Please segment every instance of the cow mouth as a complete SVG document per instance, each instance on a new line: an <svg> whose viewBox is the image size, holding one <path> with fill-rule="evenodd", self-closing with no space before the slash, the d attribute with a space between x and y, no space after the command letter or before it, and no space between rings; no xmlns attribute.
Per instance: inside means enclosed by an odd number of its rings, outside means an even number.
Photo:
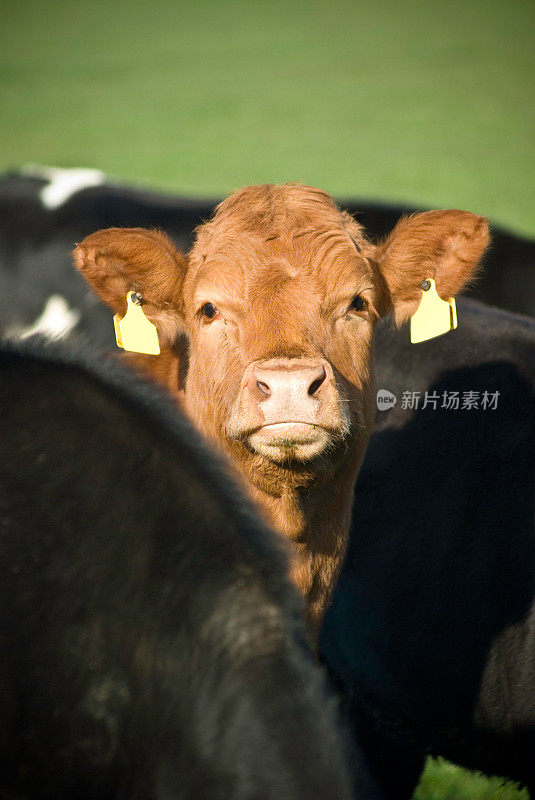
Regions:
<svg viewBox="0 0 535 800"><path fill-rule="evenodd" d="M339 439L341 435L316 423L291 421L285 422L268 423L243 433L240 437L252 450L276 462L302 461L309 461L322 454L333 445L333 439Z"/></svg>
<svg viewBox="0 0 535 800"><path fill-rule="evenodd" d="M295 422L282 422L265 424L256 431L260 435L275 439L279 438L284 441L295 442L307 441L316 437L320 427L312 423L302 422Z"/></svg>

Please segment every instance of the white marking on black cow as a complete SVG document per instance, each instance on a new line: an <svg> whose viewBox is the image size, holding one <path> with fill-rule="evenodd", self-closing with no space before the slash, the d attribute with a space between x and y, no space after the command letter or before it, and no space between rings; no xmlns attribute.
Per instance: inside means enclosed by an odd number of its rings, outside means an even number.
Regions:
<svg viewBox="0 0 535 800"><path fill-rule="evenodd" d="M61 295L52 295L48 299L45 305L43 312L33 325L23 331L21 335L23 339L36 334L42 335L50 339L60 339L65 337L69 332L73 330L80 320L81 314L77 309L70 308L66 300Z"/></svg>
<svg viewBox="0 0 535 800"><path fill-rule="evenodd" d="M91 187L102 185L106 179L105 173L100 170L89 168L72 168L68 169L49 167L42 167L34 165L28 165L22 169L22 173L31 176L39 177L47 180L48 184L40 190L40 198L43 205L49 209L55 209L61 206L80 190Z"/></svg>

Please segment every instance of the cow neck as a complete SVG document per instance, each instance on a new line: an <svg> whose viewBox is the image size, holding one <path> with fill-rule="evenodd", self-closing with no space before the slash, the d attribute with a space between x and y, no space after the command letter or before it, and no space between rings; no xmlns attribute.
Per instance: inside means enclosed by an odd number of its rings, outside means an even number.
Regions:
<svg viewBox="0 0 535 800"><path fill-rule="evenodd" d="M291 574L305 600L308 620L313 632L318 633L320 623L328 606L346 549L349 533L353 495L358 470L366 443L360 443L352 454L347 453L342 463L325 473L305 481L303 473L296 476L287 471L283 471L288 479L280 478L277 485L267 481L261 470L246 470L246 488L268 522L292 544L291 554L292 558Z"/></svg>

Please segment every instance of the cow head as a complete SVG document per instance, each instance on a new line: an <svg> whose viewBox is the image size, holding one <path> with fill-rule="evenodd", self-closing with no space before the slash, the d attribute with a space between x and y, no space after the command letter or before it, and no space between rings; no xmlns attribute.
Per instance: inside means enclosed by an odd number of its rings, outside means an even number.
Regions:
<svg viewBox="0 0 535 800"><path fill-rule="evenodd" d="M213 219L199 227L195 243L187 257L180 253L163 233L141 229L107 229L88 236L75 250L76 265L108 306L124 316L128 290L142 293L144 314L156 325L165 354L158 359L171 359L172 388L185 394L186 409L200 429L223 446L254 486L273 496L281 495L281 487L311 488L313 484L325 485L342 474L349 505L354 481L372 425L372 334L375 321L390 313L398 324L408 319L418 306L422 293L420 282L434 277L438 293L444 298L454 295L469 281L489 238L484 219L463 211L433 211L402 219L386 240L378 245L368 242L359 223L339 209L329 195L315 188L289 184L250 187L237 192L219 206Z"/></svg>
<svg viewBox="0 0 535 800"><path fill-rule="evenodd" d="M304 467L321 471L347 451L350 441L365 438L370 425L370 365L372 330L378 316L391 313L399 324L415 311L421 296L420 281L433 276L443 298L457 293L471 276L489 237L484 219L462 211L430 211L401 220L389 237L377 247L367 241L359 224L338 209L330 196L314 188L293 185L249 187L234 194L219 206L213 220L201 226L188 258L179 253L163 233L141 229L108 229L88 236L75 251L75 263L105 302L122 315L126 312L125 295L130 289L142 293L144 314L157 326L160 339L171 353L185 333L189 342L189 364L183 385L189 413L204 432L224 443L233 455L254 457L256 470L275 464L302 472Z"/></svg>

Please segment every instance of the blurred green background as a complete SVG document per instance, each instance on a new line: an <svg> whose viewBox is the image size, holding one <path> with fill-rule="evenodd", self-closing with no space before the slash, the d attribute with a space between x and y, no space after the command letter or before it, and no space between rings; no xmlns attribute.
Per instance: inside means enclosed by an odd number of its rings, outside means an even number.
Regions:
<svg viewBox="0 0 535 800"><path fill-rule="evenodd" d="M2 0L0 30L0 170L30 163L96 167L122 179L191 195L219 197L243 184L297 180L320 186L338 196L396 200L424 207L458 207L484 214L517 231L534 235L535 133L535 4L530 0L450 0L446 2L319 0L131 0L127 2ZM506 800L526 796L439 762L430 762L416 796L420 800Z"/></svg>
<svg viewBox="0 0 535 800"><path fill-rule="evenodd" d="M297 180L318 185L338 195L407 201L420 206L465 208L491 217L521 232L535 234L534 186L534 2L522 0L450 0L446 2L319 0L166 0L123 2L4 0L1 5L1 126L0 169L33 162L58 166L94 166L122 178L196 195L223 195L238 186L258 182Z"/></svg>

